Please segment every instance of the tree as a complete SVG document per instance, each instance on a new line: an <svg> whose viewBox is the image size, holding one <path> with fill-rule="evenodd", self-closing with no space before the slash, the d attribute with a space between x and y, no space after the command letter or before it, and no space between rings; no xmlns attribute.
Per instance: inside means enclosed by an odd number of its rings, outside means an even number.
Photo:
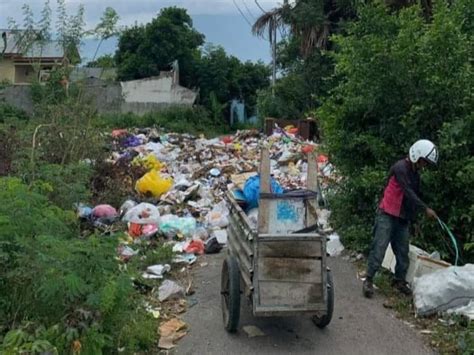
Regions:
<svg viewBox="0 0 474 355"><path fill-rule="evenodd" d="M268 87L270 71L268 67L262 63L255 63L249 62L243 63L237 58L233 56L229 56L222 47L218 46L209 45L203 50L202 55L196 63L195 69L196 79L196 84L200 89L200 103L211 109L213 101L211 98L213 94L219 103L227 105L230 100L235 99L243 99L249 111L253 112L256 104L256 91Z"/></svg>
<svg viewBox="0 0 474 355"><path fill-rule="evenodd" d="M136 25L123 31L120 36L116 56L116 61L118 68L118 76L120 80L132 80L157 75L163 70L169 70L171 63L178 60L182 85L189 86L195 83L193 71L194 64L199 55L199 48L204 42L204 36L193 28L192 20L185 9L170 7L161 10L158 16L146 25Z"/></svg>
<svg viewBox="0 0 474 355"><path fill-rule="evenodd" d="M474 116L472 54L474 50L473 35L473 0L460 0L450 5L440 2L435 7L432 22L427 24L420 6L413 6L394 13L381 5L361 8L360 20L350 25L346 36L340 35L334 38L338 51L334 53L337 75L343 78L319 111L324 127L324 135L331 158L343 178L332 201L333 223L349 247L365 250L371 238L371 228L373 217L389 165L406 154L411 143L421 138L430 139L438 145L440 152L440 162L436 169L426 171L423 181L426 201L454 231L461 246L464 245L463 262L472 261L474 256L474 196L466 191L472 191L474 178ZM436 224L421 220L423 234L417 236L417 245L429 251L439 250L443 257L454 256Z"/></svg>
<svg viewBox="0 0 474 355"><path fill-rule="evenodd" d="M114 56L109 54L107 54L97 58L96 60L93 60L87 63L87 67L109 68L114 68L116 65Z"/></svg>

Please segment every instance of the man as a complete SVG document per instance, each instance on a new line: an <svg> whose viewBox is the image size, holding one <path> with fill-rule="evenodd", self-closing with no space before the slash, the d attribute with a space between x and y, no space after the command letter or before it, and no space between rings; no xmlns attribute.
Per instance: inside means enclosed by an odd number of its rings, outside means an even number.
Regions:
<svg viewBox="0 0 474 355"><path fill-rule="evenodd" d="M389 176L378 211L374 228L374 236L368 260L367 277L363 285L363 295L369 298L374 295L373 278L381 265L387 248L390 242L396 258L395 276L392 284L401 292L407 295L412 294L405 279L409 264L409 222L413 221L417 211L424 211L428 217L436 219L438 215L422 201L419 196L420 180L419 171L429 164L437 165L438 157L438 151L435 145L429 140L419 140L410 147L408 157L397 162L390 169Z"/></svg>

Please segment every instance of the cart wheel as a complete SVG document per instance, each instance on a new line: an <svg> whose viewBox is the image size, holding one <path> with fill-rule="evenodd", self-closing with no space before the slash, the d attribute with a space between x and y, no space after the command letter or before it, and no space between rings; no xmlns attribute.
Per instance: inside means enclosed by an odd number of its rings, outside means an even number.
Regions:
<svg viewBox="0 0 474 355"><path fill-rule="evenodd" d="M240 315L240 272L238 264L234 256L228 256L224 261L221 276L221 295L223 318L225 328L228 332L233 333L237 331Z"/></svg>
<svg viewBox="0 0 474 355"><path fill-rule="evenodd" d="M315 315L312 319L315 325L320 328L322 329L326 327L331 321L333 313L334 307L334 287L333 282L332 275L330 270L328 270L327 275L327 314L321 317L316 317Z"/></svg>

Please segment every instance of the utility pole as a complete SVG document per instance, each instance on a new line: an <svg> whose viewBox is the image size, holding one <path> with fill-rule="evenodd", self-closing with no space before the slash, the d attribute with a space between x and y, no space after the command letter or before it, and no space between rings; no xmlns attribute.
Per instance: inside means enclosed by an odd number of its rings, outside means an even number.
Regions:
<svg viewBox="0 0 474 355"><path fill-rule="evenodd" d="M276 73L276 69L277 49L277 38L276 40L277 32L277 26L273 26L272 43L272 62L273 67L272 78L272 96L275 96L275 91Z"/></svg>

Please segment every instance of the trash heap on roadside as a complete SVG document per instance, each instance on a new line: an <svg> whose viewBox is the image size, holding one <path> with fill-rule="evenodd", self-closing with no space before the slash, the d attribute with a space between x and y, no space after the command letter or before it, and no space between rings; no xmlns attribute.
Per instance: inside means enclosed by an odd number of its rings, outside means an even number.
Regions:
<svg viewBox="0 0 474 355"><path fill-rule="evenodd" d="M122 228L126 233L117 251L120 261L126 262L138 254L137 244L150 243L155 239L171 246L175 256L172 262L182 268L195 263L199 254L220 252L226 245L229 210L224 196L227 191L234 191L236 199L244 200L247 205L247 213L256 226L259 182L258 171L260 160L260 147L267 146L270 152L274 191L302 188L306 185L307 159L308 153L319 148L316 144L299 140L293 127L282 129L276 129L272 136L266 137L255 130L239 131L235 135L212 139L184 134L166 133L153 128L129 130L114 130L110 136L112 150L108 162L123 169L141 167L145 173L134 182L135 191L130 191L130 195L119 207L103 204L93 207L79 203L76 207L80 219L98 229L108 231ZM168 280L166 276L172 270L172 265L148 265L141 277L150 280L163 280L158 290L159 302L175 297L183 297L188 291L174 281ZM318 155L318 165L322 191L327 191L336 177L333 167L326 156ZM165 349L172 347L172 343L167 342ZM157 318L160 312L152 310Z"/></svg>

